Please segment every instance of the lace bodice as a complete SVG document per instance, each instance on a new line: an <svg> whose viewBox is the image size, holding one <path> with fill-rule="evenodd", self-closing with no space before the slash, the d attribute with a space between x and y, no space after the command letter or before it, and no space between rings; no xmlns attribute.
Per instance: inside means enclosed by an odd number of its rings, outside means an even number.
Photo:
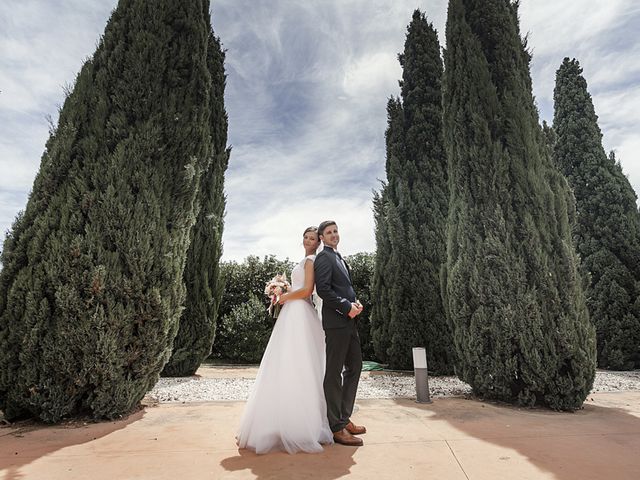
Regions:
<svg viewBox="0 0 640 480"><path fill-rule="evenodd" d="M302 288L304 285L305 275L304 266L307 259L314 261L315 259L315 255L309 255L301 260L293 269L291 273L291 279L292 291Z"/></svg>

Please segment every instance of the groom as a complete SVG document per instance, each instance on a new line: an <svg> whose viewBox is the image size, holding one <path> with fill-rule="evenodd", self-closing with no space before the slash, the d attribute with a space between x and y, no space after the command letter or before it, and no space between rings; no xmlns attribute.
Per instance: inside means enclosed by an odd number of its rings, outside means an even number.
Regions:
<svg viewBox="0 0 640 480"><path fill-rule="evenodd" d="M353 435L366 433L366 427L354 425L350 419L353 410L362 364L362 355L355 317L362 312L362 307L356 300L348 267L336 249L340 239L337 224L333 221L323 221L318 228L318 234L324 245L324 249L317 254L314 264L316 290L322 301L322 321L325 332L326 352L326 368L323 386L327 407L328 421L336 443L358 446L363 445L363 440Z"/></svg>

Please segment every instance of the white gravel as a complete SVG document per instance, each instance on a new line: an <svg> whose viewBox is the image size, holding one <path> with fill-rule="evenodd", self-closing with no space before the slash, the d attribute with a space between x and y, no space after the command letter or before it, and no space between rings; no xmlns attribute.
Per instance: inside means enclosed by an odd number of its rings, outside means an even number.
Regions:
<svg viewBox="0 0 640 480"><path fill-rule="evenodd" d="M241 374L241 375L222 378L212 377L161 378L154 388L147 395L160 403L177 402L184 403L191 402L243 400L247 399L254 381L251 375ZM360 381L357 397L359 399L376 398L415 397L415 385L413 376L405 373L387 372L363 374ZM640 390L640 371L621 372L597 371L592 392L603 392ZM431 396L437 397L446 396L458 396L471 393L471 388L456 377L430 377L429 382Z"/></svg>

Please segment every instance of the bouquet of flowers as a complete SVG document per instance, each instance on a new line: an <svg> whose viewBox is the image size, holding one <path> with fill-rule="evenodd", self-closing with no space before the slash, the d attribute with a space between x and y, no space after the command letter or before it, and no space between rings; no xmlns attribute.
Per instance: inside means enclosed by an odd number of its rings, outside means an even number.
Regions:
<svg viewBox="0 0 640 480"><path fill-rule="evenodd" d="M270 298L270 304L268 310L269 314L276 320L282 306L279 304L280 296L290 290L291 286L288 281L285 274L281 274L274 277L266 283L264 294Z"/></svg>

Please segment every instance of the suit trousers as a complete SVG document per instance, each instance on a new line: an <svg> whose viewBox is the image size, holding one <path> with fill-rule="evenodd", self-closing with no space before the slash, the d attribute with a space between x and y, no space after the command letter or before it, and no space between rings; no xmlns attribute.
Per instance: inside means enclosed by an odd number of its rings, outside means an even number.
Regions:
<svg viewBox="0 0 640 480"><path fill-rule="evenodd" d="M343 328L337 328L325 329L326 355L326 368L323 385L327 408L328 421L332 432L341 431L348 423L352 414L362 367L362 356L359 336L355 319L351 320L348 326Z"/></svg>

